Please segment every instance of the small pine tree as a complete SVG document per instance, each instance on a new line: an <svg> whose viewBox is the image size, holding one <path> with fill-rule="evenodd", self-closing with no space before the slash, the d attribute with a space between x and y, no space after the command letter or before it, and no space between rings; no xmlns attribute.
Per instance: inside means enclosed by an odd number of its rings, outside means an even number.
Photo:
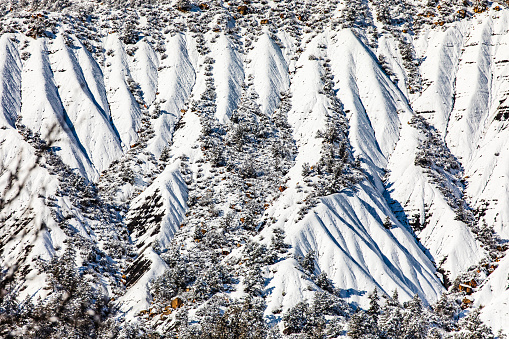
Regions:
<svg viewBox="0 0 509 339"><path fill-rule="evenodd" d="M276 252L281 254L286 253L289 246L289 245L284 242L285 235L283 230L279 228L275 228L274 230L273 228L273 235L271 241L271 246L272 250Z"/></svg>
<svg viewBox="0 0 509 339"><path fill-rule="evenodd" d="M128 45L131 44L135 44L138 42L139 38L138 33L136 29L136 19L133 17L128 17L124 26L121 33L120 38L124 43Z"/></svg>
<svg viewBox="0 0 509 339"><path fill-rule="evenodd" d="M437 302L433 307L433 310L439 321L441 326L445 328L445 330L449 331L453 329L460 309L456 302L450 299L446 294L442 294L441 298Z"/></svg>
<svg viewBox="0 0 509 339"><path fill-rule="evenodd" d="M292 308L288 310L288 312L284 314L283 319L285 327L284 334L304 333L313 338L323 338L323 331L325 327L325 320L322 314L316 312L309 307L308 303L304 302L300 302Z"/></svg>
<svg viewBox="0 0 509 339"><path fill-rule="evenodd" d="M460 323L460 327L463 331L458 337L458 339L490 339L495 338L491 328L484 324L480 318L480 314L481 308L477 308L472 312Z"/></svg>
<svg viewBox="0 0 509 339"><path fill-rule="evenodd" d="M309 312L309 305L305 302L300 302L290 309L288 311L283 317L283 321L285 326L285 334L300 333L304 329L307 324L307 315Z"/></svg>
<svg viewBox="0 0 509 339"><path fill-rule="evenodd" d="M315 282L317 286L330 293L334 293L334 288L331 281L327 276L327 274L326 272L322 272L316 277Z"/></svg>
<svg viewBox="0 0 509 339"><path fill-rule="evenodd" d="M248 271L244 279L244 291L248 293L252 296L261 296L264 286L265 282L261 274L261 270L257 265Z"/></svg>
<svg viewBox="0 0 509 339"><path fill-rule="evenodd" d="M304 270L310 274L314 274L315 268L315 262L314 264L315 258L315 252L312 250L310 250L304 257L300 262L301 265Z"/></svg>
<svg viewBox="0 0 509 339"><path fill-rule="evenodd" d="M373 330L375 327L372 318L365 312L359 309L353 314L348 323L348 330L347 334L349 338L356 339L366 339L377 338L377 333Z"/></svg>
<svg viewBox="0 0 509 339"><path fill-rule="evenodd" d="M427 316L421 301L417 293L411 300L405 303L405 312L403 318L403 327L404 337L406 338L425 339L429 329L429 325Z"/></svg>
<svg viewBox="0 0 509 339"><path fill-rule="evenodd" d="M397 339L402 338L403 333L402 326L402 307L398 299L399 299L397 290L395 290L392 297L387 298L386 302L382 308L381 315L379 316L378 323L382 338L392 338Z"/></svg>
<svg viewBox="0 0 509 339"><path fill-rule="evenodd" d="M383 310L382 314L379 318L379 328L381 332L381 337L384 338L398 339L403 338L402 317L401 307L391 307L386 305Z"/></svg>
<svg viewBox="0 0 509 339"><path fill-rule="evenodd" d="M333 294L326 292L316 292L314 296L313 303L313 310L316 314L320 315L339 316L347 316L350 310L349 305L337 296Z"/></svg>
<svg viewBox="0 0 509 339"><path fill-rule="evenodd" d="M370 306L367 312L368 315L373 318L374 321L377 322L381 311L379 303L380 297L379 299L377 288L375 287L373 291L368 297L370 300Z"/></svg>

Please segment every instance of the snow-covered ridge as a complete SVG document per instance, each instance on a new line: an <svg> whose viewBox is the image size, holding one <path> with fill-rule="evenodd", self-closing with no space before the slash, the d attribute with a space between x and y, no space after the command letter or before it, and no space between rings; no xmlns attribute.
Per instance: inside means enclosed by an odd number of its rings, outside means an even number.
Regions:
<svg viewBox="0 0 509 339"><path fill-rule="evenodd" d="M171 300L180 299L189 317L189 326L206 318L202 311L216 304L222 311L247 295L264 301L264 319L290 334L283 316L304 300L311 304L318 292L330 293L352 306L369 307L368 293L375 288L385 297L397 290L403 302L417 295L427 305L433 305L447 291L462 315L483 304L482 320L506 332L508 259L504 255L509 234L509 143L506 138L509 110L506 106L508 67L506 42L509 37L509 11L493 2L482 8L440 1L427 12L412 0L389 20L382 15L382 1L362 5L352 21L344 3L321 1L291 5L287 1L239 3L235 2L172 3L121 10L88 2L75 12L71 6L63 12L13 12L0 17L6 28L0 39L0 191L7 205L0 204L1 268L20 262L24 270L15 276L23 294L51 299L53 294L39 290L47 274L39 263L62 256L69 247L80 245L75 265L82 276L124 313L116 318L134 320L160 331L172 330L180 311L169 313L158 284L178 268L169 256L177 252L186 260L207 260L211 262L186 262L186 272L195 277L171 289ZM246 250L275 247L273 237L280 231L290 248L254 264ZM332 123L344 120L346 144L341 144L341 157L327 151L341 137L327 135ZM421 161L422 147L436 141L442 154L429 163ZM418 20L400 25L409 7L414 6ZM11 190L10 172L20 171L21 187ZM325 179L338 179L333 191L319 190ZM313 271L307 270L301 257L314 252ZM334 289L328 290L317 277L325 273ZM84 190L77 198L70 184ZM46 148L32 131L48 142L51 149ZM416 115L425 119L429 125L416 123Z"/></svg>

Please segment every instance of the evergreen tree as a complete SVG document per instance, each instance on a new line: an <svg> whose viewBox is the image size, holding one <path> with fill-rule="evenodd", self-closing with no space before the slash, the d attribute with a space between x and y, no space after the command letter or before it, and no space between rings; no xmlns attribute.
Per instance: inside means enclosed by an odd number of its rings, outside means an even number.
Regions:
<svg viewBox="0 0 509 339"><path fill-rule="evenodd" d="M11 298L6 298L0 306L0 317L4 311L8 312L9 316L0 320L0 332L18 333L14 335L25 338L60 338L64 337L85 338L95 338L107 330L106 321L112 311L105 296L101 291L94 289L93 285L97 286L98 282L90 279L84 279L84 274L77 269L75 260L77 255L70 245L60 257L55 257L48 263L43 263L41 268L48 273L47 281L50 288L50 293L44 300L39 299L34 305L29 298L21 303L16 301L16 294L11 294Z"/></svg>
<svg viewBox="0 0 509 339"><path fill-rule="evenodd" d="M380 297L379 299L377 288L375 288L371 294L367 297L370 299L370 306L368 310L367 309L367 314L371 317L372 317L375 323L377 322L381 311L379 303Z"/></svg>
<svg viewBox="0 0 509 339"><path fill-rule="evenodd" d="M454 329L460 309L459 305L455 301L450 299L445 293L441 297L433 307L434 314L435 314L439 321L440 326L444 328L445 330L450 331Z"/></svg>
<svg viewBox="0 0 509 339"><path fill-rule="evenodd" d="M186 326L179 329L179 338L208 339L259 339L266 338L267 334L267 327L264 322L263 315L264 304L260 299L248 297L227 307L223 314L217 307L208 305L196 312L200 319L199 324L199 328L195 329L190 326Z"/></svg>
<svg viewBox="0 0 509 339"><path fill-rule="evenodd" d="M429 327L427 315L422 304L422 302L416 293L413 298L409 301L404 304L405 310L403 317L403 337L408 339L413 338L418 339L422 339L426 338Z"/></svg>
<svg viewBox="0 0 509 339"><path fill-rule="evenodd" d="M331 281L327 276L327 273L323 272L316 277L315 282L317 285L318 286L324 290L330 293L334 293L334 288Z"/></svg>
<svg viewBox="0 0 509 339"><path fill-rule="evenodd" d="M289 245L287 245L284 241L285 236L284 234L284 230L283 230L279 228L275 228L274 230L273 228L273 235L271 239L271 248L278 253L282 254L287 252Z"/></svg>
<svg viewBox="0 0 509 339"><path fill-rule="evenodd" d="M265 285L265 282L261 274L261 270L257 265L249 270L244 279L244 291L248 293L253 296L261 296L262 292Z"/></svg>
<svg viewBox="0 0 509 339"><path fill-rule="evenodd" d="M303 333L312 338L322 338L325 327L325 320L322 314L313 311L309 306L307 302L300 302L283 315L283 320L285 327L284 334Z"/></svg>
<svg viewBox="0 0 509 339"><path fill-rule="evenodd" d="M381 332L381 337L389 339L390 338L398 339L403 338L402 317L402 307L398 299L398 294L397 290L395 290L392 297L387 298L385 305L382 307L382 311L380 316L378 320L378 325Z"/></svg>
<svg viewBox="0 0 509 339"><path fill-rule="evenodd" d="M353 314L348 322L348 330L347 334L349 338L356 339L364 339L379 338L375 330L377 326L373 322L373 318L368 315L365 311L358 309L356 313Z"/></svg>
<svg viewBox="0 0 509 339"><path fill-rule="evenodd" d="M300 263L303 269L310 274L314 274L315 268L315 262L314 264L315 258L315 254L314 250L309 250L311 251L307 252L305 256L301 259Z"/></svg>
<svg viewBox="0 0 509 339"><path fill-rule="evenodd" d="M460 327L463 331L456 337L459 339L491 339L495 337L490 327L485 325L480 318L480 313L481 309L477 308L472 312L460 323Z"/></svg>
<svg viewBox="0 0 509 339"><path fill-rule="evenodd" d="M400 307L386 307L379 319L379 326L381 333L381 338L389 338L398 339L403 338L402 317L402 313Z"/></svg>
<svg viewBox="0 0 509 339"><path fill-rule="evenodd" d="M337 296L333 294L326 292L316 292L314 296L313 301L312 308L314 313L318 315L339 316L347 316L350 311L350 306L344 301Z"/></svg>
<svg viewBox="0 0 509 339"><path fill-rule="evenodd" d="M368 296L370 300L370 306L367 311L359 310L351 317L348 323L348 331L347 333L350 338L380 338L381 334L378 325L378 319L381 312L379 304L379 299L377 289L375 288L372 293Z"/></svg>

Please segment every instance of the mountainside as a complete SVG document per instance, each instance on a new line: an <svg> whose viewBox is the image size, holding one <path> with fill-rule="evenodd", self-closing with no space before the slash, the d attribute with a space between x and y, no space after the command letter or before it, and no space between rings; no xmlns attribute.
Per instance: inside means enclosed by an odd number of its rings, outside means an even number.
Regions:
<svg viewBox="0 0 509 339"><path fill-rule="evenodd" d="M8 0L0 3L0 245L1 280L0 332L11 337L101 337L256 338L488 338L509 333L509 183L509 53L509 8L505 2L432 0L258 1L41 1Z"/></svg>

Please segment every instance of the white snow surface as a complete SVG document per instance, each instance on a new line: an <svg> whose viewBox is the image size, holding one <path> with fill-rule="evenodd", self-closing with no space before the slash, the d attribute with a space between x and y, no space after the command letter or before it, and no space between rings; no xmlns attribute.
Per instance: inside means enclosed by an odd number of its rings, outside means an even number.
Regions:
<svg viewBox="0 0 509 339"><path fill-rule="evenodd" d="M50 61L54 70L54 77L66 114L75 133L82 146L87 157L99 173L105 170L113 160L119 158L122 154L121 145L109 120L109 117L100 103L101 97L96 98L89 87L85 73L93 73L88 77L92 82L92 87L97 90L97 84L92 70L82 69L73 50L85 48L81 46L68 48L62 36L58 36L53 42L49 56ZM91 67L95 66L90 62L84 65Z"/></svg>
<svg viewBox="0 0 509 339"><path fill-rule="evenodd" d="M138 254L150 260L151 264L149 271L143 275L141 279L132 287L122 297L118 302L124 310L132 315L139 313L141 310L148 309L151 301L150 295L148 292L148 285L151 279L158 276L167 266L157 253L156 254L150 246L157 240L162 248L168 247L171 240L175 234L184 218L187 207L186 203L187 197L187 188L180 175L178 164L167 167L149 187L132 202L130 208L135 209L144 203L146 198L154 195L157 191L162 199L162 204L158 211L163 215L159 229L148 228L141 232L133 232L132 239L135 245L139 247Z"/></svg>
<svg viewBox="0 0 509 339"><path fill-rule="evenodd" d="M466 191L471 206L475 208L488 204L483 219L506 241L509 236L508 226L509 222L509 150L506 120L496 118L503 110L507 96L507 43L509 28L509 18L507 10L497 12L486 12L472 20L455 24L443 30L433 30L420 36L416 44L417 54L426 58L421 67L421 71L428 85L420 98L416 99L413 104L415 111L420 112L440 131L452 152L460 161L465 169ZM501 260L499 266L474 296L475 305L484 305L482 318L495 329L503 329L507 332L507 275L509 274L507 256ZM465 234L459 228L452 233L460 250L456 256L467 266L473 263L472 242L464 238ZM444 221L435 224L434 228L464 227L456 223L448 223ZM441 243L451 246L447 238L441 237L435 240L431 239L437 249ZM415 187L415 181L408 184Z"/></svg>
<svg viewBox="0 0 509 339"><path fill-rule="evenodd" d="M94 177L96 172L76 131L63 105L48 58L47 39L41 39L31 42L28 48L31 55L23 66L21 91L23 100L23 104L21 110L22 122L34 131L39 132L44 139L54 142L57 152L70 167L77 168L80 173L86 177Z"/></svg>
<svg viewBox="0 0 509 339"><path fill-rule="evenodd" d="M217 42L217 47L214 51L213 57L216 61L214 65L214 75L216 90L218 94L217 101L216 116L219 121L224 123L230 118L236 108L241 95L241 86L244 80L244 69L241 57L226 35L221 34Z"/></svg>
<svg viewBox="0 0 509 339"><path fill-rule="evenodd" d="M175 125L180 118L182 114L181 110L189 97L195 83L195 71L188 52L186 36L179 34L167 39L167 57L159 63L162 69L158 74L158 86L157 99L161 104L161 116L152 123L155 133L155 137L149 141L148 149L158 156L166 145L172 141L173 130Z"/></svg>
<svg viewBox="0 0 509 339"><path fill-rule="evenodd" d="M20 111L21 105L21 61L17 50L15 46L8 35L4 34L0 39L0 76L3 83L0 89L0 127L14 127L14 123Z"/></svg>
<svg viewBox="0 0 509 339"><path fill-rule="evenodd" d="M300 207L296 202L306 197L295 188L302 180L300 170L304 162L315 163L319 158L321 140L314 137L317 131L324 128L329 105L327 97L319 93L321 77L324 71L317 61L308 59L311 53L316 57L329 57L334 66L334 60L341 60L340 47L329 45L329 54L325 55L318 46L331 38L324 34L310 43L296 64L297 71L292 80L293 108L288 117L294 131L294 135L299 151L295 166L289 173L288 189L268 211L278 221L274 227L281 227L285 229L288 241L292 246L294 253L301 256L313 249L317 254L317 271L327 273L337 287L342 289L344 298L365 305L365 294L375 286L384 293L390 294L394 289L398 289L403 299L408 299L416 293L429 303L435 301L444 290L433 265L406 228L397 221L379 190L368 179L361 184L357 192L348 191L327 197L302 220L297 222L297 213ZM277 270L269 286L271 294L267 312L281 308L285 310L304 298L309 300L312 295L307 286L314 290L318 289L310 280L302 279L293 258L276 264ZM388 91L399 93L397 88L389 86L384 78L382 85L373 82L372 74L383 77L375 62L370 62L374 67L372 71L365 68L358 74L352 69L338 69L335 74L340 87L347 88L348 81L360 90L340 98L354 98L358 104L351 109L362 107L362 99L377 98L373 93ZM372 56L368 52L351 32L346 31L336 38L342 45L353 46L353 52L345 47L347 53L357 54L356 57L371 60ZM350 128L363 128L370 134L354 144L365 148L368 143L378 145L373 129L367 130L368 126L360 124ZM378 104L373 116L387 120L391 106ZM397 226L391 230L384 229L382 224L387 215L393 220ZM385 159L378 146L378 154L373 157L381 166ZM365 85L359 79L367 73L367 79ZM388 139L394 142L398 135L396 126L395 136ZM356 131L350 135L354 138L362 132ZM398 121L396 111L392 119ZM364 119L369 121L363 108ZM398 93L400 101L405 98ZM353 115L361 114L356 110Z"/></svg>
<svg viewBox="0 0 509 339"><path fill-rule="evenodd" d="M241 85L251 73L263 114L271 116L280 103L280 92L291 91L293 107L288 116L298 150L295 165L287 175L287 188L267 211L286 232L286 241L292 245L292 254L303 255L313 249L317 254L317 273L326 272L348 301L366 305L366 293L376 287L385 294L397 288L403 301L417 294L428 303L434 302L445 290L434 265L442 262L452 279L485 256L484 251L466 224L455 219L455 213L421 167L415 166L414 161L421 134L408 123L414 113L422 114L442 135L447 145L464 166L468 201L473 208L489 203L484 218L504 240L509 238L509 122L495 119L507 98L509 14L505 9L495 16L489 11L476 19L422 32L414 43L418 56L426 56L419 68L425 85L421 96L407 97L405 79L395 41L387 37L380 38L378 51L370 50L351 30L327 31L312 38L294 63L264 31L246 57L237 51L228 37L222 34L211 47L215 61L213 73L217 95L216 118L227 124L241 97ZM118 301L132 315L147 307L150 301L147 289L149 281L164 270L165 264L150 246L156 239L164 246L168 245L183 220L186 210L187 188L178 171L179 156L187 155L191 162L201 158L200 150L194 147L202 130L198 115L184 109L187 101L203 92L205 67L191 35L179 34L165 37L166 56L162 58L146 40L140 41L133 56L129 56L117 33L112 33L103 42L107 52L103 65L77 40L70 36L74 46L67 46L61 34L53 40L42 38L36 40L8 34L0 36L0 165L14 170L19 160L26 172L35 160L35 150L17 134L14 123L19 115L25 125L53 142L52 146L65 163L91 181L137 142L144 110L152 112L158 102L162 114L150 122L155 134L145 149L157 158L165 147L173 143L170 163L130 205L133 209L158 190L162 196L164 216L160 228L131 236L134 243L144 243L140 253L152 261L151 269ZM312 55L320 60L330 59L330 72L350 125L349 136L355 156L359 157L367 175L356 191L346 191L326 197L302 220L296 221L300 203L306 197L296 188L302 181L301 168L304 163L316 163L320 157L321 139L315 138L316 132L324 129L330 104L326 96L320 93L325 70ZM57 180L45 169L37 167L22 188L22 193L17 199L19 206L33 205L37 211L34 226L45 221L51 231L44 231L27 258L39 255L50 258L66 237L52 221L50 210L36 197L40 194L53 195L57 188ZM318 287L303 277L294 258L288 258L274 266L267 312L280 308L287 309L303 299L310 299ZM482 317L496 329L507 327L509 294L507 288L509 260L506 256L473 296L476 305L484 305ZM402 216L430 214L427 227L415 238ZM10 240L6 247L11 253L1 258L6 263L23 254L24 244L30 241L30 234ZM396 85L385 75L375 57L383 54L400 82ZM140 85L143 103L138 104L127 86L130 77ZM58 198L58 206L82 219L65 198ZM295 48L290 38L281 32L280 38L287 49ZM85 224L76 226L86 237L95 238ZM35 278L26 293L34 293L41 281ZM389 231L382 225L387 216L394 225ZM0 189L6 186L7 173L1 172ZM23 62L19 55L28 51L31 55ZM269 228L261 233L270 240ZM175 134L175 126L182 117L180 128ZM17 213L12 207L1 213ZM20 48L26 39L29 47Z"/></svg>
<svg viewBox="0 0 509 339"><path fill-rule="evenodd" d="M138 138L137 132L141 126L141 112L140 108L128 87L127 79L132 76L129 67L129 59L123 44L116 33L112 33L105 40L104 47L112 53L106 59L105 83L107 90L108 99L110 106L112 121L121 140L125 149L133 145Z"/></svg>
<svg viewBox="0 0 509 339"><path fill-rule="evenodd" d="M254 45L254 49L249 53L248 57L250 61L247 73L254 75L254 86L256 91L260 97L259 102L261 106L262 113L271 116L276 108L280 101L280 93L285 91L289 88L288 69L286 61L278 45L269 37L266 32L260 36L258 40Z"/></svg>

